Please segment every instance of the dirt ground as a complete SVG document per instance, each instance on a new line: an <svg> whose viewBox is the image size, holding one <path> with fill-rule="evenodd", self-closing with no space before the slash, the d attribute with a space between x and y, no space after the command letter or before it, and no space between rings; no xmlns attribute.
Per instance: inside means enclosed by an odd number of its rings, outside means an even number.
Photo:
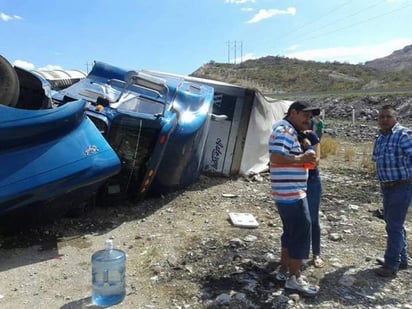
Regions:
<svg viewBox="0 0 412 309"><path fill-rule="evenodd" d="M364 143L351 143L340 140L340 152L322 160L321 169L324 190L321 204L322 254L327 266L316 270L309 262L304 273L311 282L320 285L319 295L311 300L287 294L280 283L276 282L272 273L279 259L279 239L281 232L281 222L271 199L268 174L255 175L249 179L201 176L198 182L186 189L161 198L149 199L139 203L124 203L105 208L93 209L80 218L64 218L49 225L0 237L0 309L35 308L95 308L91 303L91 256L95 251L103 248L105 239L112 238L116 248L124 250L127 254L126 275L126 296L123 302L113 308L393 308L412 308L411 269L400 271L396 280L378 279L371 270L376 266L375 258L383 255L385 243L384 222L373 214L381 205L378 185L372 171L362 166L368 146ZM259 227L254 229L234 227L228 219L228 212L243 212L252 214L259 221ZM411 221L410 215L407 226L410 231ZM345 159L345 152L353 155Z"/></svg>

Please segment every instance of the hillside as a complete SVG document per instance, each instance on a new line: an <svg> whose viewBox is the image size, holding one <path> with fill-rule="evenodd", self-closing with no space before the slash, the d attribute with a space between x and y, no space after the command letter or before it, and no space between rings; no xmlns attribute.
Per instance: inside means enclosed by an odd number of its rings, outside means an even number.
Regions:
<svg viewBox="0 0 412 309"><path fill-rule="evenodd" d="M386 57L380 58L370 61L365 62L365 66L376 69L386 71L393 71L412 70L412 45L408 45L402 49L394 51L392 54Z"/></svg>
<svg viewBox="0 0 412 309"><path fill-rule="evenodd" d="M212 61L204 65L191 74L192 76L222 81L246 87L256 88L266 94L309 93L358 91L362 92L379 91L407 90L412 89L412 70L401 69L412 67L412 45L411 45L386 57L371 61L364 65L360 64L356 65L336 62L323 62L307 61L276 56L269 56L247 61L240 64L219 63Z"/></svg>

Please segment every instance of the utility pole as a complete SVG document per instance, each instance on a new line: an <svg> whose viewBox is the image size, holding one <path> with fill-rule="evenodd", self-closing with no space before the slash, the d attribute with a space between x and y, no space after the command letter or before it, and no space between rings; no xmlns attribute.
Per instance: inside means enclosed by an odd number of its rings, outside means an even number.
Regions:
<svg viewBox="0 0 412 309"><path fill-rule="evenodd" d="M236 57L237 43L235 39L234 44L234 64L236 64Z"/></svg>
<svg viewBox="0 0 412 309"><path fill-rule="evenodd" d="M230 41L227 41L228 49L228 63L230 63Z"/></svg>
<svg viewBox="0 0 412 309"><path fill-rule="evenodd" d="M243 41L241 41L240 44L240 49L241 47L240 52L241 52L240 63L244 62L243 61Z"/></svg>
<svg viewBox="0 0 412 309"><path fill-rule="evenodd" d="M232 42L231 41L227 41L226 43L228 47L227 54L228 52L228 58L227 62L230 63L231 63L231 57L230 59L231 50L233 47L234 55L233 63L236 64L237 60L237 53L239 46L240 48L240 61L239 63L243 62L243 41L236 41L236 40Z"/></svg>

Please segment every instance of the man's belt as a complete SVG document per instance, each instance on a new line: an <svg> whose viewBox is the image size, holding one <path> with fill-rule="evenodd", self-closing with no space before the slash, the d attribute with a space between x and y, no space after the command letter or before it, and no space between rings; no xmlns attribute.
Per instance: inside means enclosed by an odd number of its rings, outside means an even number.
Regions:
<svg viewBox="0 0 412 309"><path fill-rule="evenodd" d="M412 183L412 179L402 179L400 180L393 181L387 182L381 182L380 184L382 189L391 188L402 184L411 183Z"/></svg>

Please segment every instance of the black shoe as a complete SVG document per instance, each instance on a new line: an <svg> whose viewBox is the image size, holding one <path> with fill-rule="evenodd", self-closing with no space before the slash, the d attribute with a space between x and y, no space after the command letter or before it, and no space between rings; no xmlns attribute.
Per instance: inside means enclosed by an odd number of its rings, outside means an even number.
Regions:
<svg viewBox="0 0 412 309"><path fill-rule="evenodd" d="M376 275L383 277L389 277L394 278L395 276L396 278L397 272L396 270L385 267L381 266L383 267L376 268L374 271Z"/></svg>
<svg viewBox="0 0 412 309"><path fill-rule="evenodd" d="M408 269L408 263L401 263L399 266L399 270L404 270ZM376 261L378 265L384 265L384 258L376 258Z"/></svg>

